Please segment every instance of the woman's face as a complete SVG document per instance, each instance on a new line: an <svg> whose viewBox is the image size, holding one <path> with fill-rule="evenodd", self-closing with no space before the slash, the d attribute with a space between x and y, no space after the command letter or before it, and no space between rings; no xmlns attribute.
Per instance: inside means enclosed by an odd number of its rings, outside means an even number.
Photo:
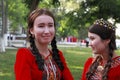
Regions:
<svg viewBox="0 0 120 80"><path fill-rule="evenodd" d="M53 18L47 15L41 15L37 17L34 22L33 28L30 29L31 34L34 35L35 39L37 42L37 43L42 44L49 44L52 40L55 34L55 29L54 22Z"/></svg>
<svg viewBox="0 0 120 80"><path fill-rule="evenodd" d="M89 43L91 47L94 54L101 54L105 53L106 49L107 51L107 45L108 47L109 40L103 40L96 34L88 32L88 36L90 40L90 43Z"/></svg>

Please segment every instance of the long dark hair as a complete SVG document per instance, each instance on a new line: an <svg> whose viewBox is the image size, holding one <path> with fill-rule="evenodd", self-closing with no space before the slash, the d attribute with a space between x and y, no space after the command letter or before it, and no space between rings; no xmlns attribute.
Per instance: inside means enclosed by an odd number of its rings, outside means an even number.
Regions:
<svg viewBox="0 0 120 80"><path fill-rule="evenodd" d="M115 27L110 23L109 22L102 19L99 19L95 21L93 25L89 28L89 32L94 33L98 35L99 35L102 40L110 39L109 48L109 55L107 63L104 68L103 75L102 76L102 80L107 80L108 79L108 75L107 75L109 70L111 66L112 61L113 53L116 48L116 44L115 39L116 39L115 32ZM99 63L101 60L102 59L101 56L98 56L91 66L90 67L89 71L87 73L86 78L89 80L90 80L90 78L93 74L95 70L96 72L97 66L98 68Z"/></svg>
<svg viewBox="0 0 120 80"><path fill-rule="evenodd" d="M33 11L32 11L29 16L28 19L28 39L30 43L30 48L32 52L36 59L36 61L38 65L39 70L44 70L44 58L43 60L41 55L40 55L38 50L35 44L34 39L35 39L33 35L30 33L30 29L33 28L34 20L39 16L43 14L47 15L53 18L54 22L54 26L56 26L55 21L55 19L53 15L49 10L45 9L37 9ZM56 38L54 37L51 43L52 51L52 56L54 60L60 69L62 71L64 68L63 63L61 62L59 54L58 55L59 50L57 49L56 42Z"/></svg>

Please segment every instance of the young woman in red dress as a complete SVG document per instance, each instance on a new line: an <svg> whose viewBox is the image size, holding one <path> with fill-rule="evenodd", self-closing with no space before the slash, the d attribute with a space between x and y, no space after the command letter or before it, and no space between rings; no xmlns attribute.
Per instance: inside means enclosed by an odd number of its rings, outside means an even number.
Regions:
<svg viewBox="0 0 120 80"><path fill-rule="evenodd" d="M82 78L79 80L120 80L120 55L119 57L115 51L116 47L116 45L115 38L116 40L115 33L115 27L110 23L109 22L102 19L99 19L94 22L94 23L89 29L88 34L88 38L89 36L90 41L89 45L91 46L92 50L94 56L89 58L88 59L85 64L84 66L83 75L82 73Z"/></svg>
<svg viewBox="0 0 120 80"><path fill-rule="evenodd" d="M30 43L30 47L26 48L20 48L17 52L16 59L14 67L15 75L16 80L73 80L73 78L69 69L67 66L65 59L61 51L57 49L56 43L55 32L55 28L56 24L55 23L55 19L53 15L49 10L45 9L37 9L30 13L30 14L28 18L28 38ZM50 49L49 44L51 44L51 48L53 49Z"/></svg>

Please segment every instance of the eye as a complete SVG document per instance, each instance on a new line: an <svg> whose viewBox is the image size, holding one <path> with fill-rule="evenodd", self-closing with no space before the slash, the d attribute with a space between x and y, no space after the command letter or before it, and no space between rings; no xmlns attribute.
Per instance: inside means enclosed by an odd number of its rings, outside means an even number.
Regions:
<svg viewBox="0 0 120 80"><path fill-rule="evenodd" d="M49 25L49 27L53 27L53 25Z"/></svg>
<svg viewBox="0 0 120 80"><path fill-rule="evenodd" d="M92 37L89 37L90 40L94 40L95 38L91 36Z"/></svg>
<svg viewBox="0 0 120 80"><path fill-rule="evenodd" d="M40 28L43 28L45 25L46 24L41 22L36 25Z"/></svg>
<svg viewBox="0 0 120 80"><path fill-rule="evenodd" d="M39 24L41 25L39 25L37 26L41 28L45 26L43 24Z"/></svg>
<svg viewBox="0 0 120 80"><path fill-rule="evenodd" d="M49 23L48 25L49 27L53 27L55 25L53 23Z"/></svg>
<svg viewBox="0 0 120 80"><path fill-rule="evenodd" d="M40 27L45 27L43 26L37 26Z"/></svg>

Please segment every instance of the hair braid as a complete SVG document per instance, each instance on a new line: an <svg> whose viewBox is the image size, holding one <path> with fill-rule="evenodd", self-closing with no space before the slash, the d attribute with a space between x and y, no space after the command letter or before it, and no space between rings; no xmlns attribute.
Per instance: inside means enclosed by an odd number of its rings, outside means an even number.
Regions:
<svg viewBox="0 0 120 80"><path fill-rule="evenodd" d="M63 64L60 59L58 52L59 52L57 48L56 43L55 37L54 37L51 43L53 55L52 54L53 58L57 64L61 71L62 69L63 71L64 67Z"/></svg>
<svg viewBox="0 0 120 80"><path fill-rule="evenodd" d="M34 40L35 39L31 36L29 37L30 41L30 45L32 53L35 55L36 61L38 65L39 70L44 70L44 60L43 60L41 55L39 54L38 49L37 50Z"/></svg>
<svg viewBox="0 0 120 80"><path fill-rule="evenodd" d="M86 76L87 80L89 80L92 75L93 75L96 70L98 66L100 61L101 61L102 57L101 56L97 56L96 60L95 60L91 66L90 65L89 71L88 71Z"/></svg>
<svg viewBox="0 0 120 80"><path fill-rule="evenodd" d="M109 45L108 43L109 49L108 58L107 62L104 67L104 69L101 75L102 75L102 80L107 80L108 78L108 74L109 70L111 67L113 54L115 49L116 49L116 45L115 38L116 40L115 31L115 26L110 23L109 22L102 19L99 19L95 21L93 25L89 28L89 32L92 33L96 34L103 40L110 40ZM94 67L94 64L92 64L91 67ZM88 73L91 74L89 72L91 72L91 70L90 69ZM88 76L90 77L92 75Z"/></svg>
<svg viewBox="0 0 120 80"><path fill-rule="evenodd" d="M108 60L106 65L105 66L102 78L102 80L107 80L108 79L108 75L107 75L109 70L111 67L112 60L113 54L113 50L110 50L109 55L109 60Z"/></svg>

